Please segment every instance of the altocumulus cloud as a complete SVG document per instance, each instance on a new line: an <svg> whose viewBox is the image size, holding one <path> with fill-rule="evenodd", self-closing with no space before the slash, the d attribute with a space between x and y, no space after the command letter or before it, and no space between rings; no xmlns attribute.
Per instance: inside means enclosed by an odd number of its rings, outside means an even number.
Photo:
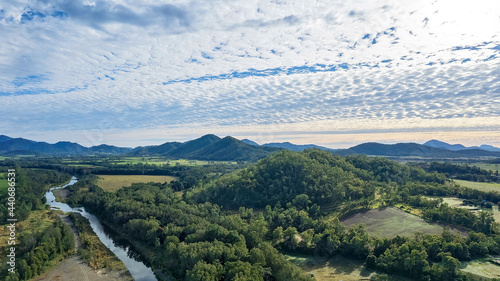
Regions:
<svg viewBox="0 0 500 281"><path fill-rule="evenodd" d="M241 3L230 1L67 1L12 1L0 4L0 33L5 40L0 46L0 111L12 117L0 127L3 132L18 135L22 132L33 135L40 131L77 132L66 139L81 140L81 131L99 129L118 139L121 131L163 129L164 136L174 128L179 136L183 128L210 128L214 132L226 133L261 130L345 132L365 132L391 130L384 125L396 120L407 127L394 126L393 130L472 130L480 125L484 130L499 131L496 118L500 117L499 47L498 2L482 0L473 5L465 1L438 0L431 4L424 0L405 4L398 1L357 1L353 3L325 1L252 1ZM416 120L428 120L429 126L417 125ZM453 128L447 120L463 120Z"/></svg>

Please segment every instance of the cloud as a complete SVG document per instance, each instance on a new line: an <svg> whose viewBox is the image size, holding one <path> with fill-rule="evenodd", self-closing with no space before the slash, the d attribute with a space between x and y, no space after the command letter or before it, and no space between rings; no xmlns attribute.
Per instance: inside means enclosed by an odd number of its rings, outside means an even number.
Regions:
<svg viewBox="0 0 500 281"><path fill-rule="evenodd" d="M342 130L348 123L353 131L390 130L382 125L387 120L395 120L417 130L412 120L424 119L436 128L449 128L448 120L468 120L462 127L469 128L471 118L498 118L500 101L499 63L500 29L497 25L481 26L499 19L495 4L480 1L471 18L455 16L466 14L469 4L438 0L434 4L421 2L401 3L397 0L345 2L318 1L306 4L302 1L198 1L22 1L18 0L0 4L0 34L4 35L0 48L0 110L11 117L0 128L6 132L45 130L118 130L201 127L217 129L251 126L295 126L296 130L306 131L320 122L330 122ZM377 120L376 128L366 127L360 120Z"/></svg>

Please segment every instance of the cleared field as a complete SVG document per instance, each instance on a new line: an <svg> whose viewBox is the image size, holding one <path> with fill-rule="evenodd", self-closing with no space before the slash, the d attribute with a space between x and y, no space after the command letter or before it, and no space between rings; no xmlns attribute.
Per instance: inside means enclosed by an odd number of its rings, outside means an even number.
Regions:
<svg viewBox="0 0 500 281"><path fill-rule="evenodd" d="M444 228L442 225L435 223L429 223L417 216L393 207L389 207L381 209L374 209L354 214L342 219L342 222L348 227L362 223L365 224L367 231L371 235L381 237L395 237L396 235L403 236L412 236L418 232L428 234L441 234ZM457 229L452 229L453 232L462 232Z"/></svg>
<svg viewBox="0 0 500 281"><path fill-rule="evenodd" d="M187 166L196 166L214 164L236 164L236 162L230 161L209 161L199 160L177 159L173 160L160 157L126 157L113 163L122 165L131 164L136 164L140 163L147 164L163 165L168 164L172 166L178 165Z"/></svg>
<svg viewBox="0 0 500 281"><path fill-rule="evenodd" d="M170 176L163 176L141 175L100 175L98 180L97 185L105 191L111 192L115 192L123 187L129 186L133 183L150 182L155 182L160 183L169 182L178 178Z"/></svg>
<svg viewBox="0 0 500 281"><path fill-rule="evenodd" d="M286 259L294 263L307 272L313 273L316 280L319 281L351 281L368 280L378 274L382 274L367 268L363 266L364 261L348 259L340 256L336 256L327 260L321 257L317 257L306 255L285 255ZM403 277L387 275L388 278L383 280L394 281L402 281L411 280Z"/></svg>
<svg viewBox="0 0 500 281"><path fill-rule="evenodd" d="M485 192L492 192L490 191L496 192L500 192L500 183L492 183L474 182L462 180L453 180L457 183L462 186L474 189Z"/></svg>
<svg viewBox="0 0 500 281"><path fill-rule="evenodd" d="M476 206L463 205L463 200L465 199L461 199L456 197L440 197L428 196L424 196L425 198L430 199L435 199L435 200L440 198L443 199L443 203L449 204L447 205L450 207L466 209L473 211L478 211L480 208Z"/></svg>
<svg viewBox="0 0 500 281"><path fill-rule="evenodd" d="M474 279L472 280L490 280L494 278L500 278L500 266L486 260L475 260L477 261L463 262L460 267L460 270L468 275Z"/></svg>

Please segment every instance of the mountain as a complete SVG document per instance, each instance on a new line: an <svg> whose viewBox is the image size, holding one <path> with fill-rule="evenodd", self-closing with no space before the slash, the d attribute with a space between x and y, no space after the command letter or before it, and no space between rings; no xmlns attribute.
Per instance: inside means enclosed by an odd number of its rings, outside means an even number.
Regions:
<svg viewBox="0 0 500 281"><path fill-rule="evenodd" d="M74 143L62 142L55 144L51 144L44 142L37 142L21 138L15 138L0 143L0 154L15 151L34 152L42 154L69 154L74 153L77 151L81 151L82 146Z"/></svg>
<svg viewBox="0 0 500 281"><path fill-rule="evenodd" d="M240 161L238 160L252 161L260 159L265 157L269 154L280 149L276 148L251 145L229 136L222 139L215 135L209 134L201 137L184 143L178 142L169 142L155 146L136 147L135 149L118 147L105 144L88 148L72 142L62 141L54 144L50 144L45 142L38 142L21 138L12 138L5 136L0 136L0 155L8 156L21 155L86 155L103 154L126 155L139 156L160 155L173 158L178 158L219 161Z"/></svg>
<svg viewBox="0 0 500 281"><path fill-rule="evenodd" d="M4 136L0 136L0 155L8 156L21 155L82 155L103 154L120 154L128 152L132 149L128 148L123 148L107 145L101 145L88 148L76 143L65 141L58 142L54 144L50 144L45 142L38 142L22 138L11 138Z"/></svg>
<svg viewBox="0 0 500 281"><path fill-rule="evenodd" d="M454 151L463 150L467 149L468 148L460 144L453 144L453 145L437 140L430 140L423 144L423 145L431 147L440 148Z"/></svg>
<svg viewBox="0 0 500 281"><path fill-rule="evenodd" d="M482 145L478 148L480 149L490 151L500 152L500 148L489 145Z"/></svg>
<svg viewBox="0 0 500 281"><path fill-rule="evenodd" d="M183 143L175 142L171 142L156 146L141 147L134 149L133 155L160 155L173 158L178 158L215 161L237 161L241 160L248 161L254 161L265 157L269 154L280 149L268 147L264 147L257 145L251 145L243 141L228 136L222 139L212 134L208 134L194 140Z"/></svg>
<svg viewBox="0 0 500 281"><path fill-rule="evenodd" d="M415 143L401 143L389 145L377 143L365 143L350 148L346 150L340 150L335 153L342 155L362 154L381 156L394 156L398 157L407 156L415 156L429 158L459 158L464 157L468 158L479 157L500 157L500 153L498 152L487 151L479 149L468 149L455 151L423 145Z"/></svg>
<svg viewBox="0 0 500 281"><path fill-rule="evenodd" d="M168 142L157 146L153 146L139 147L135 148L131 154L134 156L144 156L153 154L156 155L163 155L172 151L178 148L183 145L181 142Z"/></svg>
<svg viewBox="0 0 500 281"><path fill-rule="evenodd" d="M312 144L303 145L299 145L293 144L289 142L278 142L274 143L268 143L261 145L260 146L265 147L269 147L287 149L292 151L299 152L309 148L316 148L328 151L335 151L335 149L332 149ZM259 146L259 145L259 144L251 140L247 139L240 140L247 144L255 146Z"/></svg>
<svg viewBox="0 0 500 281"><path fill-rule="evenodd" d="M437 140L430 140L423 144L424 145L437 148L441 148L453 151L465 150L472 149L477 149L489 151L500 152L500 148L495 147L490 145L486 145L467 147L461 144L448 144L448 143Z"/></svg>
<svg viewBox="0 0 500 281"><path fill-rule="evenodd" d="M280 149L256 146L250 145L244 142L229 136L227 136L200 149L185 155L184 158L192 159L209 160L228 161L249 160L251 161L260 159L265 157L269 154Z"/></svg>
<svg viewBox="0 0 500 281"><path fill-rule="evenodd" d="M183 158L188 158L195 159L192 157L189 155L197 155L196 151L201 149L222 139L217 136L212 134L207 134L197 139L186 142L176 149L172 151L168 152L168 155L172 157Z"/></svg>
<svg viewBox="0 0 500 281"><path fill-rule="evenodd" d="M118 147L110 145L103 144L101 145L90 147L90 151L94 152L92 153L105 154L122 154L130 152L133 149L131 148L126 148Z"/></svg>
<svg viewBox="0 0 500 281"><path fill-rule="evenodd" d="M4 135L0 135L0 142L2 142L7 141L12 139L13 138Z"/></svg>
<svg viewBox="0 0 500 281"><path fill-rule="evenodd" d="M240 140L243 142L250 145L255 146L259 146L259 144L251 140L247 139L242 139L244 140Z"/></svg>
<svg viewBox="0 0 500 281"><path fill-rule="evenodd" d="M293 144L289 142L283 142L281 143L271 143L263 144L262 146L272 147L288 149L289 150L299 152L309 148L316 148L328 151L334 151L336 150L312 144L304 145L299 145Z"/></svg>

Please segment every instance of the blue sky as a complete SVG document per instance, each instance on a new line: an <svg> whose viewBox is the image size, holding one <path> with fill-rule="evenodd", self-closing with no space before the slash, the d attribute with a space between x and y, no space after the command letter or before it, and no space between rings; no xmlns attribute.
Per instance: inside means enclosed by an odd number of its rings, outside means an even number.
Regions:
<svg viewBox="0 0 500 281"><path fill-rule="evenodd" d="M126 146L157 144L167 141L192 139L208 133L254 139L257 143L288 141L300 144L313 143L335 148L346 147L369 141L392 143L435 139L469 145L490 144L500 146L500 0L467 0L405 1L394 0L326 1L222 1L171 1L13 0L0 2L0 134L53 142L61 140L75 141L87 146L105 143Z"/></svg>

